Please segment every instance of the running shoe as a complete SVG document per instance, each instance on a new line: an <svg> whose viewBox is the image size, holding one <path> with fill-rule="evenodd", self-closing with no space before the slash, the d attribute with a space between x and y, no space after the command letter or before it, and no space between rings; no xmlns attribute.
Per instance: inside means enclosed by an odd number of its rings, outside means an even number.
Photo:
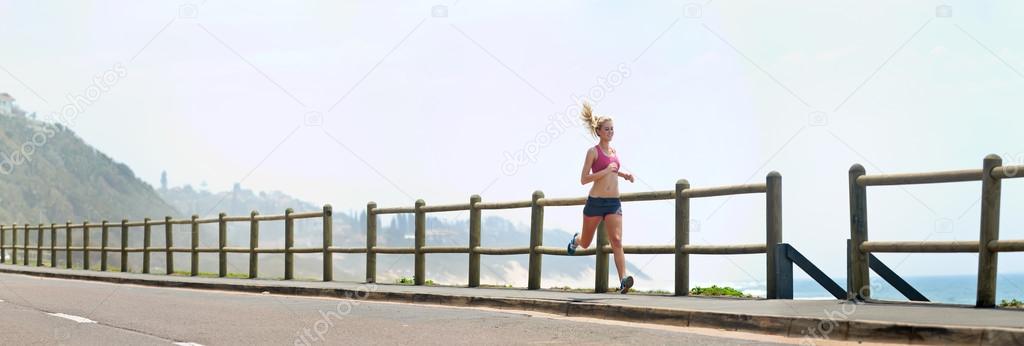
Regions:
<svg viewBox="0 0 1024 346"><path fill-rule="evenodd" d="M629 289L630 290L634 283L634 278L631 276L627 276L621 280L619 290L618 288L619 293L624 294L628 293Z"/></svg>
<svg viewBox="0 0 1024 346"><path fill-rule="evenodd" d="M578 246L577 241L577 240L579 233L575 233L572 238L568 244L567 249L568 255L571 255L570 256L574 255Z"/></svg>

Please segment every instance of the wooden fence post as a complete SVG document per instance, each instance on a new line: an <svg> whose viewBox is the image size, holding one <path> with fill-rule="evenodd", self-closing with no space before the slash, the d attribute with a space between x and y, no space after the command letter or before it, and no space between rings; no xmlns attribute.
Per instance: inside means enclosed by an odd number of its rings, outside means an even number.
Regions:
<svg viewBox="0 0 1024 346"><path fill-rule="evenodd" d="M334 208L329 205L324 205L324 278L325 282L333 282L334 278L334 253L331 252L331 249L334 245Z"/></svg>
<svg viewBox="0 0 1024 346"><path fill-rule="evenodd" d="M144 218L143 225L144 231L143 244L142 248L143 262L142 273L146 274L150 273L150 257L151 235L151 219L147 217L148 218Z"/></svg>
<svg viewBox="0 0 1024 346"><path fill-rule="evenodd" d="M767 290L766 294L768 299L778 299L777 283L778 279L775 269L780 256L786 255L778 253L778 244L782 243L783 238L782 229L782 178L780 173L773 171L767 175L766 184L766 206L767 216L766 221L767 225L766 246L766 272Z"/></svg>
<svg viewBox="0 0 1024 346"><path fill-rule="evenodd" d="M29 248L30 238L29 234L30 226L29 224L25 224L23 228L24 233L23 258L23 265L28 265L29 257Z"/></svg>
<svg viewBox="0 0 1024 346"><path fill-rule="evenodd" d="M226 213L218 213L218 277L227 277L227 254L225 250L226 246L227 232L227 222L225 221Z"/></svg>
<svg viewBox="0 0 1024 346"><path fill-rule="evenodd" d="M609 287L609 282L608 278L609 272L609 253L604 250L604 246L609 244L604 220L599 222L596 232L595 277L595 293L606 293Z"/></svg>
<svg viewBox="0 0 1024 346"><path fill-rule="evenodd" d="M984 158L982 185L981 222L979 242L979 259L976 307L995 307L996 293L998 253L990 250L988 246L991 241L999 240L999 229L1001 194L1001 179L992 176L993 169L1002 165L1002 159L997 155L992 154Z"/></svg>
<svg viewBox="0 0 1024 346"><path fill-rule="evenodd" d="M250 226L249 259L249 278L254 279L258 277L258 255L257 251L259 240L259 221L257 220L258 212L254 210L250 212Z"/></svg>
<svg viewBox="0 0 1024 346"><path fill-rule="evenodd" d="M544 211L543 206L539 205L538 200L544 198L544 193L538 189L532 196L532 205L531 212L529 261L528 290L535 290L539 289L541 285L542 265L542 254L537 250L543 243L543 225Z"/></svg>
<svg viewBox="0 0 1024 346"><path fill-rule="evenodd" d="M121 224L121 247L121 272L129 272L128 260L128 256L127 247L129 239L129 234L127 225L128 221L127 219L122 219Z"/></svg>
<svg viewBox="0 0 1024 346"><path fill-rule="evenodd" d="M101 271L107 271L108 269L107 257L108 249L107 251L109 236L109 229L107 220L103 220L101 223Z"/></svg>
<svg viewBox="0 0 1024 346"><path fill-rule="evenodd" d="M172 216L165 216L165 231L164 229L165 236L165 271L166 275L172 275L174 272L174 258L172 249L173 247L173 231Z"/></svg>
<svg viewBox="0 0 1024 346"><path fill-rule="evenodd" d="M90 253L89 249L90 243L90 239L89 222L84 220L83 225L83 266L84 270L90 270Z"/></svg>
<svg viewBox="0 0 1024 346"><path fill-rule="evenodd" d="M414 285L425 285L425 255L422 250L425 244L426 213L421 210L425 206L425 202L421 199L419 199L415 202L414 239Z"/></svg>
<svg viewBox="0 0 1024 346"><path fill-rule="evenodd" d="M376 283L376 254L373 249L376 247L377 235L377 217L374 211L378 207L376 203L371 201L367 203L366 221L367 225L366 230L366 268L365 273L366 279L366 283Z"/></svg>
<svg viewBox="0 0 1024 346"><path fill-rule="evenodd" d="M71 249L72 241L71 222L70 220L65 223L65 235L66 239L65 248L65 257L66 261L65 266L68 269L72 269L73 267L72 261L73 257Z"/></svg>
<svg viewBox="0 0 1024 346"><path fill-rule="evenodd" d="M323 206L322 226L323 228L323 240L322 244L323 248L323 271L322 280L326 282L333 281L333 255L330 248L333 246L333 208L329 203Z"/></svg>
<svg viewBox="0 0 1024 346"><path fill-rule="evenodd" d="M50 267L55 268L57 264L56 247L56 228L57 228L56 224L51 223L50 228L50 262L51 260Z"/></svg>
<svg viewBox="0 0 1024 346"><path fill-rule="evenodd" d="M864 167L859 164L855 164L850 168L849 173L851 243L848 256L848 299L870 299L869 255L860 250L860 246L868 240L866 191L866 187L858 184L857 179L866 174Z"/></svg>
<svg viewBox="0 0 1024 346"><path fill-rule="evenodd" d="M43 236L44 224L39 224L37 230L36 258L36 262L35 264L37 267L43 265L41 264L42 258L42 245L44 237Z"/></svg>
<svg viewBox="0 0 1024 346"><path fill-rule="evenodd" d="M675 287L674 296L685 296L689 295L689 256L685 251L685 247L689 244L690 222L690 199L683 194L690 188L689 182L685 179L681 179L676 182L674 193L675 199Z"/></svg>
<svg viewBox="0 0 1024 346"><path fill-rule="evenodd" d="M199 241L199 225L197 221L199 215L193 214L191 218L191 236L190 253L191 265L190 276L198 276L199 272L199 254L197 250Z"/></svg>
<svg viewBox="0 0 1024 346"><path fill-rule="evenodd" d="M481 244L481 210L475 205L481 201L480 195L472 195L470 199L469 242L469 272L468 287L479 287L480 283L480 265L481 255L475 251Z"/></svg>
<svg viewBox="0 0 1024 346"><path fill-rule="evenodd" d="M292 280L294 277L294 253L291 252L294 245L294 221L291 216L293 212L293 208L287 208L285 212L285 269L284 280Z"/></svg>
<svg viewBox="0 0 1024 346"><path fill-rule="evenodd" d="M11 228L12 238L12 246L11 244L12 252L12 260L12 264L16 265L17 263L17 238L18 238L17 234L18 230L17 228L17 224L12 224L12 230Z"/></svg>

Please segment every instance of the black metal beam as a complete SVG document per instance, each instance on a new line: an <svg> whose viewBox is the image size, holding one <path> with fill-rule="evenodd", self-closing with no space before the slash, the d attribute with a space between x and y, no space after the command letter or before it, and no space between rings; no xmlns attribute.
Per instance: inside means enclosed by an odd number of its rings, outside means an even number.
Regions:
<svg viewBox="0 0 1024 346"><path fill-rule="evenodd" d="M870 268L898 291L911 301L917 301L926 302L931 301L922 294L887 266L880 260L872 254L869 254L869 266Z"/></svg>
<svg viewBox="0 0 1024 346"><path fill-rule="evenodd" d="M848 297L845 290L811 262L792 246L786 243L777 244L777 264L775 269L777 277L777 290L779 299L793 299L793 284L792 265L795 264L799 267L820 285L837 299L844 300Z"/></svg>

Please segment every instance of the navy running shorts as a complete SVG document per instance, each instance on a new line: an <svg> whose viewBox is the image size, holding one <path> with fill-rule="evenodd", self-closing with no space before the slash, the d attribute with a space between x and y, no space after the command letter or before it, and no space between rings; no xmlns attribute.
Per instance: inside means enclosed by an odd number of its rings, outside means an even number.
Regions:
<svg viewBox="0 0 1024 346"><path fill-rule="evenodd" d="M603 217L609 214L615 214L622 215L621 203L620 198L614 198L596 197L588 196L583 212L585 216L597 217Z"/></svg>

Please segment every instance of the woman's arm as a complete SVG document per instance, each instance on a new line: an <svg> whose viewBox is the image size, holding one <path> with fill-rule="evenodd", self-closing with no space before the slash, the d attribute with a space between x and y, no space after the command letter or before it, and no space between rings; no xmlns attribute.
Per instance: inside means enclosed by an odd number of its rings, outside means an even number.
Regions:
<svg viewBox="0 0 1024 346"><path fill-rule="evenodd" d="M618 176L623 178L631 182L631 183L634 182L635 176L631 173L624 171L619 170L617 173Z"/></svg>
<svg viewBox="0 0 1024 346"><path fill-rule="evenodd" d="M625 179L631 182L631 183L634 182L635 177L633 174L626 171L621 170L621 166L617 171L617 176ZM617 150L613 149L612 148L612 153L618 157L617 152Z"/></svg>
<svg viewBox="0 0 1024 346"><path fill-rule="evenodd" d="M581 184L584 185L597 180L612 172L617 169L617 165L613 164L601 171L590 174L589 172L594 160L596 159L596 152L594 148L588 150L581 175Z"/></svg>

